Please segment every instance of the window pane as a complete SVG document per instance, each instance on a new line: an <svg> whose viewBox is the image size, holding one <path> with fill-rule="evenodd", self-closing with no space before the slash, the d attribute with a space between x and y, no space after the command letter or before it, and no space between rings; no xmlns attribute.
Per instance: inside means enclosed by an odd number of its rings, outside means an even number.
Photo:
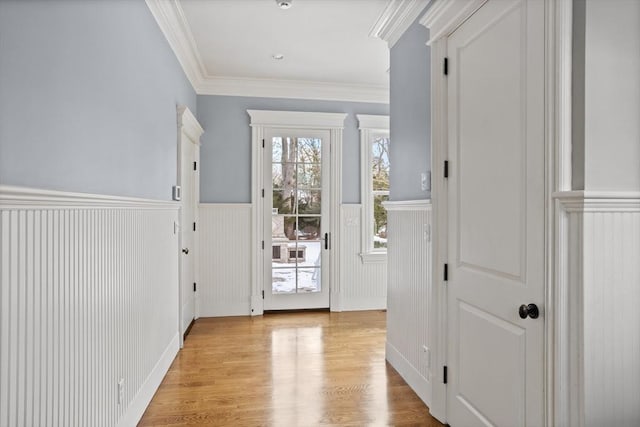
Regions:
<svg viewBox="0 0 640 427"><path fill-rule="evenodd" d="M297 291L300 293L308 293L319 292L321 291L320 268L300 268L298 271L298 286Z"/></svg>
<svg viewBox="0 0 640 427"><path fill-rule="evenodd" d="M283 161L282 150L282 138L280 137L275 137L273 138L272 139L272 162L274 163L278 163Z"/></svg>
<svg viewBox="0 0 640 427"><path fill-rule="evenodd" d="M296 283L297 281L297 268L278 268L274 266L272 270L272 294L285 294L296 293L297 289Z"/></svg>
<svg viewBox="0 0 640 427"><path fill-rule="evenodd" d="M303 163L321 163L321 139L317 138L298 138L297 141L298 148L297 152L298 154L297 161Z"/></svg>
<svg viewBox="0 0 640 427"><path fill-rule="evenodd" d="M272 194L273 199L272 203L272 214L289 214L294 213L295 203L295 192L291 190L286 192L279 190L274 190Z"/></svg>
<svg viewBox="0 0 640 427"><path fill-rule="evenodd" d="M321 164L315 163L317 164L297 164L297 183L300 188L313 188L317 189L321 188Z"/></svg>
<svg viewBox="0 0 640 427"><path fill-rule="evenodd" d="M320 240L321 229L320 227L321 223L321 219L318 217L308 217L300 216L298 219L298 226L299 226L297 235L299 240Z"/></svg>
<svg viewBox="0 0 640 427"><path fill-rule="evenodd" d="M389 137L375 137L372 143L372 176L373 190L389 190L389 172L390 168L389 159Z"/></svg>
<svg viewBox="0 0 640 427"><path fill-rule="evenodd" d="M321 191L311 190L298 190L298 213L310 215L311 214L321 214Z"/></svg>
<svg viewBox="0 0 640 427"><path fill-rule="evenodd" d="M387 213L385 209L381 204L389 200L389 195L375 195L373 198L374 205L373 238L373 248L387 248Z"/></svg>

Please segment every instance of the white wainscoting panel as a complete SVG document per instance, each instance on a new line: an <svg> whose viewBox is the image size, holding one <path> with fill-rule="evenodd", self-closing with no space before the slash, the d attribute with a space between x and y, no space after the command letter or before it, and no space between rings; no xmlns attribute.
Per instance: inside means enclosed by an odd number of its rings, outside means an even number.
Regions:
<svg viewBox="0 0 640 427"><path fill-rule="evenodd" d="M431 279L431 206L429 201L411 202L389 202L385 204L388 212L388 268L386 357L389 362L401 375L424 402L429 406L431 397L431 374L429 366L430 352L429 326Z"/></svg>
<svg viewBox="0 0 640 427"><path fill-rule="evenodd" d="M200 255L199 266L200 271L197 295L198 317L209 317L250 315L251 281L251 258L253 254L251 232L251 212L252 208L250 204L223 204L201 203L199 213L199 227Z"/></svg>
<svg viewBox="0 0 640 427"><path fill-rule="evenodd" d="M636 201L636 209L626 209L620 204L602 209L599 203L594 204L586 199L583 223L584 227L584 301L583 316L584 320L585 426L615 425L622 427L640 426L640 200Z"/></svg>
<svg viewBox="0 0 640 427"><path fill-rule="evenodd" d="M178 239L173 230L179 209L176 203L26 189L0 186L0 426L93 426L136 425L178 351ZM120 379L123 383L121 395L117 386Z"/></svg>
<svg viewBox="0 0 640 427"><path fill-rule="evenodd" d="M376 262L363 263L361 256L361 204L342 204L342 213L341 270L341 287L342 311L385 309L387 300L387 259Z"/></svg>
<svg viewBox="0 0 640 427"><path fill-rule="evenodd" d="M567 192L558 194L560 222L559 242L558 287L561 292L557 303L560 308L557 321L562 326L557 332L560 342L556 342L559 352L555 363L560 381L573 386L559 387L562 408L571 424L595 427L610 425L629 427L640 425L640 294L640 195L636 193L603 193Z"/></svg>

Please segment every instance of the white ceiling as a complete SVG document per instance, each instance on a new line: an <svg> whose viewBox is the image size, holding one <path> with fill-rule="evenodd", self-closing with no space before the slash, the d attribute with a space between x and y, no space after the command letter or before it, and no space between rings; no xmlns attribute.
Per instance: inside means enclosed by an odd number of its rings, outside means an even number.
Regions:
<svg viewBox="0 0 640 427"><path fill-rule="evenodd" d="M291 9L281 10L274 0L181 0L181 5L207 76L268 79L338 83L387 88L389 84L389 52L387 44L383 40L369 36L371 29L387 5L388 0L294 0ZM278 61L273 59L272 54L283 54L285 59Z"/></svg>
<svg viewBox="0 0 640 427"><path fill-rule="evenodd" d="M197 94L292 98L389 103L389 50L425 8L430 0L294 0L291 9L281 10L274 0L145 0ZM275 54L284 54L284 59L278 62L271 57Z"/></svg>

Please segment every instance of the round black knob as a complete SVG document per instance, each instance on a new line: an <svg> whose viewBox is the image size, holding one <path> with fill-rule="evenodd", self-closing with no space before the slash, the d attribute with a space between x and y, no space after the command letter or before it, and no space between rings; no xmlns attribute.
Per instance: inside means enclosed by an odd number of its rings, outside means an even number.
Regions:
<svg viewBox="0 0 640 427"><path fill-rule="evenodd" d="M183 248L182 251L184 254L188 254L189 253L189 249L187 248Z"/></svg>
<svg viewBox="0 0 640 427"><path fill-rule="evenodd" d="M535 319L539 317L539 310L537 306L538 305L531 303L533 304L524 305L524 304L519 307L519 315L522 319L526 319L528 317Z"/></svg>

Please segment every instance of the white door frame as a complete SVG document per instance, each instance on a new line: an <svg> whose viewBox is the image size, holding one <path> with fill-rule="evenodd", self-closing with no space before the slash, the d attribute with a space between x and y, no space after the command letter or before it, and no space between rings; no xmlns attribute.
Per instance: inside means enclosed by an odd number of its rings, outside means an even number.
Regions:
<svg viewBox="0 0 640 427"><path fill-rule="evenodd" d="M183 144L194 144L194 160L197 164L196 175L194 182L194 221L198 223L199 189L199 166L200 138L204 131L191 111L186 106L178 105L177 111L178 150L177 163L177 185L184 189L184 180L183 173L192 171L183 171L182 160ZM179 225L179 251L178 255L179 291L178 299L179 311L179 316L178 325L180 341L180 346L182 349L184 340L182 323L183 315L183 298L182 293L183 289L186 285L182 282L182 251L183 245L182 236L184 200L180 200ZM198 283L199 260L198 256L199 252L199 244L198 233L194 233L193 248L189 248L193 260L194 278L195 282ZM194 319L198 319L198 301L196 292L194 308Z"/></svg>
<svg viewBox="0 0 640 427"><path fill-rule="evenodd" d="M263 141L265 129L270 128L305 129L322 129L330 131L330 141L331 151L329 167L331 171L330 188L330 205L329 214L330 220L331 250L329 256L330 310L335 311L341 311L340 294L340 270L339 259L340 237L339 232L341 225L340 210L342 198L342 136L346 113L293 112L285 111L247 110L251 120L250 124L252 129L252 239L253 245L251 265L252 276L251 285L251 316L262 315L264 311L263 298L263 290L265 292L263 243L264 229L264 199L262 195L264 176L264 156Z"/></svg>
<svg viewBox="0 0 640 427"><path fill-rule="evenodd" d="M571 191L571 102L572 2L564 0L544 0L545 4L545 237L545 344L545 420L547 425L574 425L581 411L579 399L578 380L580 376L574 372L579 361L570 338L577 336L575 317L579 315L570 309L567 295L569 279L560 274L564 260L562 249L566 243L560 241L562 223L556 199L559 192ZM432 186L433 218L432 293L433 309L430 315L434 350L431 413L442 422L447 422L446 386L443 382L443 366L447 366L447 290L442 276L448 253L448 217L447 182L443 175L448 144L447 81L443 71L444 60L447 54L447 37L488 0L436 0L419 22L430 30L431 64Z"/></svg>

